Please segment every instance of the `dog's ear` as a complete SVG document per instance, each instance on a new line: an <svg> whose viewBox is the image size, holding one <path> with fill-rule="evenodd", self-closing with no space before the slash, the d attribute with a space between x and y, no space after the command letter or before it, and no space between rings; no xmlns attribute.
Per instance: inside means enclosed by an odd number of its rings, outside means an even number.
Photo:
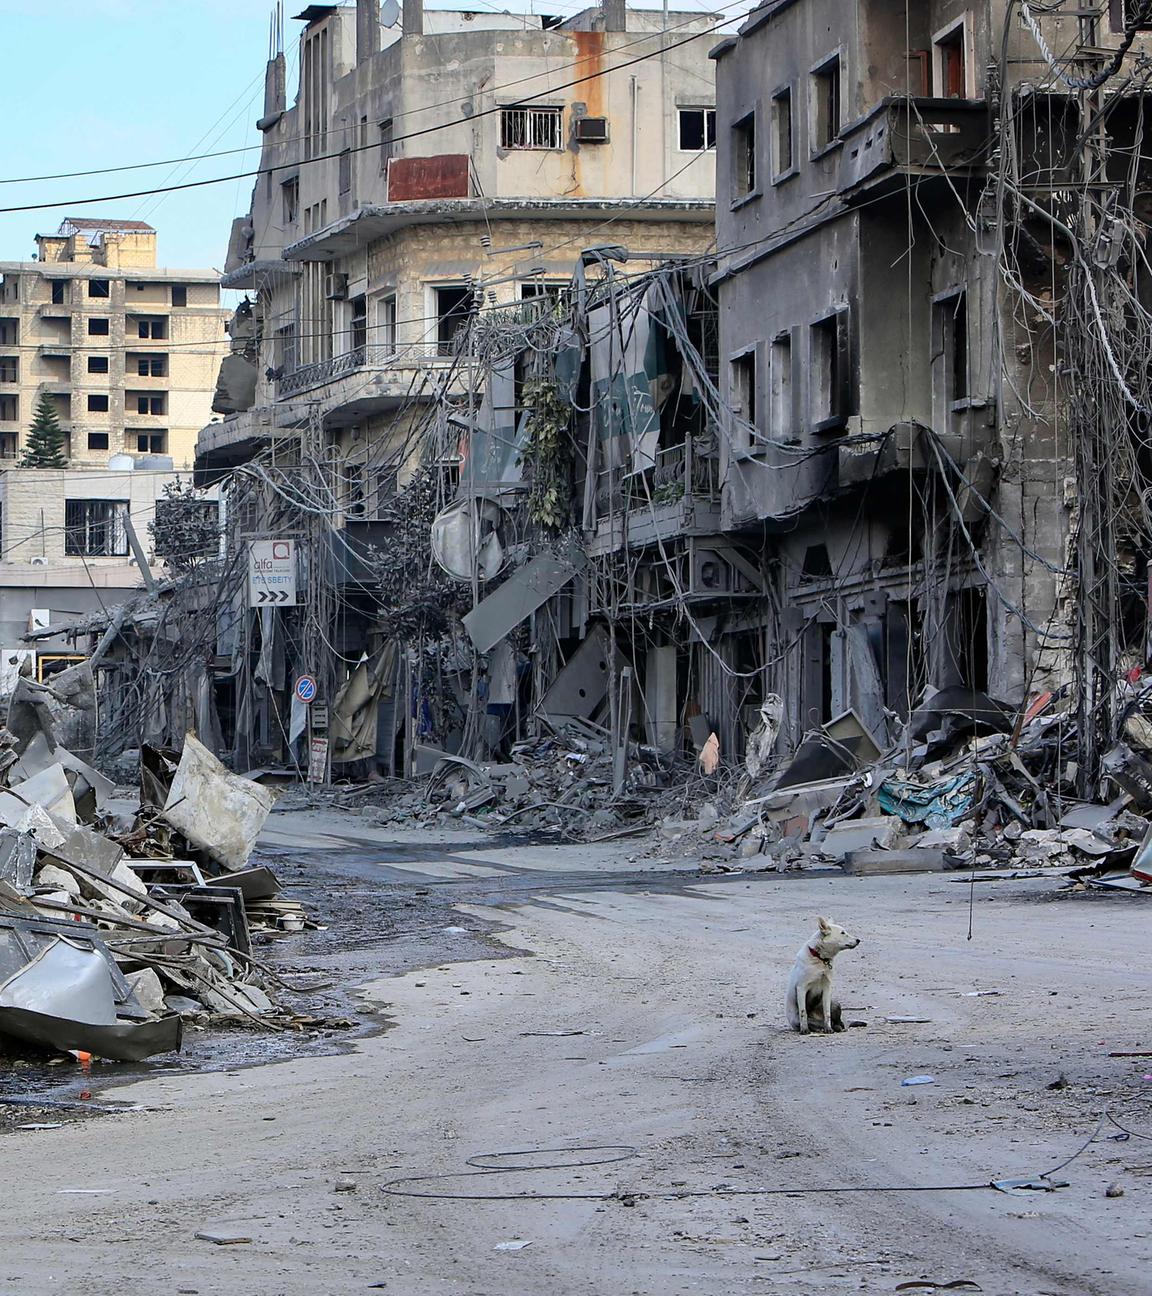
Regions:
<svg viewBox="0 0 1152 1296"><path fill-rule="evenodd" d="M832 924L826 917L820 916L818 919L818 924L822 933L828 933L831 929Z"/></svg>

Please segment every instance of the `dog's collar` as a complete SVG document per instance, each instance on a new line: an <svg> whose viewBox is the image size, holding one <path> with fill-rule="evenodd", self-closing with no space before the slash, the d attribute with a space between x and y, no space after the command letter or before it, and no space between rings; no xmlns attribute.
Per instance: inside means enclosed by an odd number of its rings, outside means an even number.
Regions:
<svg viewBox="0 0 1152 1296"><path fill-rule="evenodd" d="M825 957L810 945L807 948L810 955L829 966L831 966L832 959Z"/></svg>

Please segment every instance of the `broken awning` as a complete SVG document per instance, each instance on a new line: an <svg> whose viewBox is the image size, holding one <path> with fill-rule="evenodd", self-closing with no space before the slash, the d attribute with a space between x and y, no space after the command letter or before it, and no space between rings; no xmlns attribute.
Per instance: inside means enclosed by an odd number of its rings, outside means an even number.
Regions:
<svg viewBox="0 0 1152 1296"><path fill-rule="evenodd" d="M463 617L463 624L477 650L486 654L521 622L573 579L586 566L586 558L576 550L562 555L547 553L538 555L515 571L493 592Z"/></svg>

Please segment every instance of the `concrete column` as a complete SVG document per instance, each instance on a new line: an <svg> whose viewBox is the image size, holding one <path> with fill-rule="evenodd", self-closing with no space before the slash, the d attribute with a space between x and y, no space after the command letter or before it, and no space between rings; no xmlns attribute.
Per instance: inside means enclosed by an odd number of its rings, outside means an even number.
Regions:
<svg viewBox="0 0 1152 1296"><path fill-rule="evenodd" d="M626 0L602 0L602 6L605 31L613 32L614 31L623 32L627 30L627 9Z"/></svg>
<svg viewBox="0 0 1152 1296"><path fill-rule="evenodd" d="M402 22L404 35L422 35L424 31L424 21L423 0L403 0Z"/></svg>
<svg viewBox="0 0 1152 1296"><path fill-rule="evenodd" d="M678 732L676 648L672 646L650 647L647 654L646 684L644 692L647 731L649 742L662 751L669 751L676 745Z"/></svg>
<svg viewBox="0 0 1152 1296"><path fill-rule="evenodd" d="M357 0L357 19L356 60L359 65L371 58L379 49L380 9L380 0Z"/></svg>

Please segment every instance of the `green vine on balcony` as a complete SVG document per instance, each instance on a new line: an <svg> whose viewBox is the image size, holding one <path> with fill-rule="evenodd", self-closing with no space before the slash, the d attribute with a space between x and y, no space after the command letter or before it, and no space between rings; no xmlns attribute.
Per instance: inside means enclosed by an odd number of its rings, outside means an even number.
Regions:
<svg viewBox="0 0 1152 1296"><path fill-rule="evenodd" d="M571 458L569 434L570 408L562 399L556 384L540 379L525 382L523 397L525 405L529 410L524 461L531 481L526 510L533 521L546 528L558 530L566 525L570 517L571 477Z"/></svg>

